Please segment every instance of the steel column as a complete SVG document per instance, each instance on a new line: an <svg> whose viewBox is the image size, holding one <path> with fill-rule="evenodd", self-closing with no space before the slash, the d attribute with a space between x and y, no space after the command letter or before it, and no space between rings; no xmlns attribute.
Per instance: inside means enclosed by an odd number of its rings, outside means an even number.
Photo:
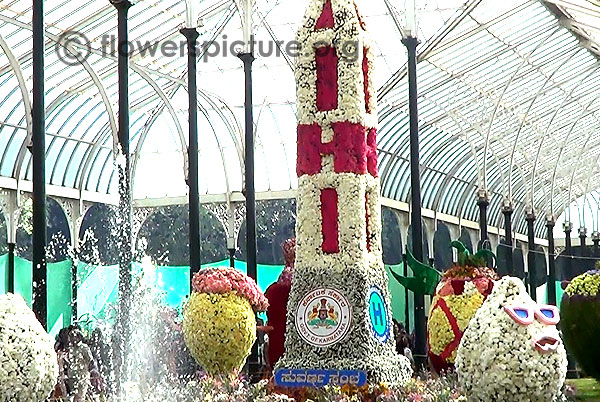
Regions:
<svg viewBox="0 0 600 402"><path fill-rule="evenodd" d="M528 260L529 282L530 292L531 298L535 301L537 300L536 291L536 263L535 246L535 222L536 218L534 212L529 212L526 218L528 230Z"/></svg>
<svg viewBox="0 0 600 402"><path fill-rule="evenodd" d="M581 250L581 255L582 257L587 255L587 247L586 240L587 230L584 226L579 229L579 235Z"/></svg>
<svg viewBox="0 0 600 402"><path fill-rule="evenodd" d="M411 216L412 238L412 252L416 259L420 261L424 261L422 230L421 198L420 177L418 109L417 74L417 47L419 43L418 38L407 37L402 40L408 52L409 109L410 119L410 160L411 182ZM426 364L426 337L425 304L424 295L415 293L414 297L415 315L415 361L419 370L425 368Z"/></svg>
<svg viewBox="0 0 600 402"><path fill-rule="evenodd" d="M571 235L573 227L572 223L566 220L563 224L563 230L565 234L565 244L566 266L567 273L570 275L572 271L572 254L573 256L572 246ZM578 373L576 363L574 359L571 354L567 350L568 365L567 374L567 378L578 378Z"/></svg>
<svg viewBox="0 0 600 402"><path fill-rule="evenodd" d="M563 230L565 234L565 245L566 267L567 273L571 274L572 270L572 255L573 257L572 242L571 235L573 227L572 223L567 221L563 223Z"/></svg>
<svg viewBox="0 0 600 402"><path fill-rule="evenodd" d="M505 242L507 249L506 251L507 257L506 263L507 273L510 276L514 276L513 259L513 246L512 219L513 209L511 205L505 205L502 211L504 218Z"/></svg>
<svg viewBox="0 0 600 402"><path fill-rule="evenodd" d="M554 232L555 223L553 218L548 218L546 225L547 229L548 249L548 259L549 275L547 284L548 294L548 300L549 304L556 305L557 301L556 288L556 265L555 246L554 237L553 230Z"/></svg>
<svg viewBox="0 0 600 402"><path fill-rule="evenodd" d="M45 161L46 154L45 135L45 93L44 70L45 37L44 32L44 15L43 0L33 0L33 7L33 93L32 116L32 142L33 164L33 234L32 238L33 248L33 310L43 327L47 330L47 281L46 258L47 228L46 203L46 184Z"/></svg>
<svg viewBox="0 0 600 402"><path fill-rule="evenodd" d="M229 265L231 268L235 268L235 260L234 256L235 256L236 249L228 249L229 255Z"/></svg>
<svg viewBox="0 0 600 402"><path fill-rule="evenodd" d="M15 278L15 267L14 263L15 263L14 259L15 255L15 243L8 243L8 275L7 279L8 285L8 293L14 293L15 291L14 283L15 283L14 276Z"/></svg>
<svg viewBox="0 0 600 402"><path fill-rule="evenodd" d="M486 190L481 189L478 194L478 199L477 204L479 208L479 218L480 234L480 238L479 249L487 248L489 249L488 229L487 218L487 210L489 206L489 198Z"/></svg>
<svg viewBox="0 0 600 402"><path fill-rule="evenodd" d="M571 237L572 229L573 227L571 222L564 222L563 226L563 230L565 234L565 251L566 255L571 256L572 256L572 244Z"/></svg>
<svg viewBox="0 0 600 402"><path fill-rule="evenodd" d="M120 244L119 259L119 300L116 339L118 350L116 354L116 370L117 394L121 391L122 381L127 381L128 365L128 342L131 334L130 323L130 314L132 294L131 274L132 252L132 203L129 125L129 66L128 11L133 4L127 0L109 0L117 10L118 14L118 104L119 108L118 135L120 154L117 158L117 166L119 177L119 240Z"/></svg>
<svg viewBox="0 0 600 402"><path fill-rule="evenodd" d="M410 328L410 290L406 288L405 289L405 328L407 333L409 334L411 333ZM404 255L403 253L403 273L404 277L408 277L409 275L408 270L408 266L405 253Z"/></svg>
<svg viewBox="0 0 600 402"><path fill-rule="evenodd" d="M179 31L185 36L187 42L188 58L188 89L189 111L189 136L188 155L189 165L188 176L189 196L189 236L190 258L190 280L193 278L194 274L200 271L201 250L200 245L200 209L199 186L198 137L197 94L197 41L199 34L195 28L186 27Z"/></svg>
<svg viewBox="0 0 600 402"><path fill-rule="evenodd" d="M255 59L252 52L249 53L240 53L238 57L243 61L245 76L245 179L245 186L244 193L246 200L246 234L247 256L247 272L250 277L257 280L256 253L256 221L254 159L254 131L252 89L252 64Z"/></svg>
<svg viewBox="0 0 600 402"><path fill-rule="evenodd" d="M248 276L258 282L256 255L257 251L256 236L256 203L255 196L254 135L253 100L252 87L252 65L255 59L253 55L253 46L250 46L250 51L237 54L244 64L245 80L245 186L244 193L246 201L246 248L247 272ZM255 343L248 361L249 375L252 381L259 370L258 342Z"/></svg>
<svg viewBox="0 0 600 402"><path fill-rule="evenodd" d="M73 323L77 322L78 314L78 306L77 301L78 293L77 270L77 262L73 260L73 264L71 268L71 289L72 293L71 298L71 309L72 315L71 322Z"/></svg>
<svg viewBox="0 0 600 402"><path fill-rule="evenodd" d="M595 230L592 234L593 250L593 255L594 257L598 257L599 250L600 244L600 232L596 231Z"/></svg>

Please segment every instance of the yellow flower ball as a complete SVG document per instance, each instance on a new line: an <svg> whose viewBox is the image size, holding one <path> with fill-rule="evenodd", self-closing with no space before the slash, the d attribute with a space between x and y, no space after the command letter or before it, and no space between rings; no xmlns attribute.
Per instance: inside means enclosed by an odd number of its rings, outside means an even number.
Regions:
<svg viewBox="0 0 600 402"><path fill-rule="evenodd" d="M252 346L256 340L256 321L255 314L248 300L239 296L235 292L224 294L213 294L193 292L184 311L183 328L185 342L192 355L201 367L210 375L235 375L243 366L251 351Z"/></svg>
<svg viewBox="0 0 600 402"><path fill-rule="evenodd" d="M600 289L600 275L595 271L591 271L578 276L573 279L564 291L570 296L578 295L590 297L595 297L599 293Z"/></svg>

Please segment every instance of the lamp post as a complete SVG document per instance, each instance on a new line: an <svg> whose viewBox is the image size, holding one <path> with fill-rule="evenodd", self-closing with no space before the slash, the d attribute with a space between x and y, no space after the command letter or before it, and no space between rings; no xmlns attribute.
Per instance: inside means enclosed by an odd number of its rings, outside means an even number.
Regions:
<svg viewBox="0 0 600 402"><path fill-rule="evenodd" d="M189 138L188 151L189 167L187 178L189 189L189 236L190 258L190 282L195 274L200 271L200 209L199 186L199 157L197 107L197 41L199 34L196 28L196 17L194 5L196 0L186 0L186 25L179 31L185 36L187 44L188 62L188 90L189 124Z"/></svg>
<svg viewBox="0 0 600 402"><path fill-rule="evenodd" d="M417 47L419 43L417 36L416 7L414 0L408 0L406 8L406 26L403 30L403 44L407 47L408 58L409 102L410 126L410 160L411 182L411 216L412 238L412 251L415 258L420 261L424 260L423 250L422 227L419 148L418 105L417 78ZM424 295L415 293L414 300L415 312L414 316L415 324L415 360L419 370L425 368L426 362L426 339L425 302Z"/></svg>

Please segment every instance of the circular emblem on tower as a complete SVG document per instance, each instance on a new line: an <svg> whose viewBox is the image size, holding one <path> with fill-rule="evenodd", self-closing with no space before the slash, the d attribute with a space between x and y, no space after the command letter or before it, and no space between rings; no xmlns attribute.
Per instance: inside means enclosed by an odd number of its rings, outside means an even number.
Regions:
<svg viewBox="0 0 600 402"><path fill-rule="evenodd" d="M352 309L348 300L339 290L328 288L320 288L309 292L302 298L296 311L295 320L296 329L301 338L310 345L318 347L324 347L334 345L343 339L349 331L351 324Z"/></svg>
<svg viewBox="0 0 600 402"><path fill-rule="evenodd" d="M374 286L370 290L368 296L369 315L372 333L380 342L384 343L388 340L390 332L390 322L387 311L387 306L383 295L379 288Z"/></svg>

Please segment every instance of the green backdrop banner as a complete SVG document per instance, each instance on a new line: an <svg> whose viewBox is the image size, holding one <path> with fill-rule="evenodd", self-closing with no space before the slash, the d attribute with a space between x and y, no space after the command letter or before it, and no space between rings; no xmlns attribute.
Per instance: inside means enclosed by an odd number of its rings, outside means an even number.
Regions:
<svg viewBox="0 0 600 402"><path fill-rule="evenodd" d="M32 303L32 263L29 261L19 257L15 256L14 260L15 268L14 277L15 281L14 285L15 293L20 294L25 300L27 304L31 307Z"/></svg>
<svg viewBox="0 0 600 402"><path fill-rule="evenodd" d="M71 287L71 272L72 262L68 260L61 262L48 264L48 314L48 323L50 330L50 334L55 335L64 326L70 325L72 319L71 314L71 307L70 303L72 294ZM30 261L23 259L19 257L15 257L15 293L20 294L31 308L32 301L32 265ZM8 292L8 254L0 256L0 289L2 294Z"/></svg>
<svg viewBox="0 0 600 402"><path fill-rule="evenodd" d="M8 254L5 254L0 256L0 294L2 294L7 293L8 289Z"/></svg>
<svg viewBox="0 0 600 402"><path fill-rule="evenodd" d="M48 264L48 274L47 278L48 294L47 298L48 302L48 326L52 335L57 334L60 329L71 324L72 320L72 313L71 302L72 296L71 279L72 261L68 260L61 262Z"/></svg>
<svg viewBox="0 0 600 402"><path fill-rule="evenodd" d="M111 319L115 315L118 296L118 266L97 266L79 262L77 268L78 293L77 298L79 320L98 319ZM73 321L71 303L72 294L71 283L72 261L68 260L61 262L48 264L48 321L51 335L56 335L61 328L70 325ZM190 292L190 275L188 266L159 266L151 273L154 284L164 296L164 303L173 308L179 308ZM31 307L32 293L32 267L31 262L15 256L15 291L22 296ZM386 266L386 270L390 278L389 287L391 295L391 306L393 318L400 322L406 322L406 289L391 276L390 267ZM259 288L264 291L270 285L277 280L284 267L279 265L262 265L257 266ZM0 295L8 290L8 256L3 254L0 258ZM414 329L414 295L408 291L408 306L410 329ZM204 268L229 266L229 259L201 266ZM235 268L246 273L246 262L235 260ZM133 263L133 275L137 275L144 269L141 263ZM563 292L558 281L556 287L559 304ZM403 265L392 266L395 272L403 272Z"/></svg>
<svg viewBox="0 0 600 402"><path fill-rule="evenodd" d="M118 297L118 265L106 266L97 266L79 262L77 266L77 276L78 290L77 295L78 319L109 319L114 317L116 304ZM72 262L68 260L62 262L48 264L48 321L51 334L55 335L59 330L73 321L71 303L72 294L71 281ZM178 308L189 294L190 289L189 266L158 266L154 275L154 284L164 295L164 301L169 307ZM15 256L15 291L22 296L31 307L32 293L32 267L31 262ZM394 318L399 321L405 321L405 289L395 281L390 281L390 290L392 295L391 306ZM264 291L277 280L284 267L280 265L264 265L258 264L258 287ZM8 255L1 255L0 262L0 293L7 292ZM201 266L204 268L229 266L229 259ZM235 268L245 273L247 272L246 262L235 260ZM139 274L143 269L141 264L133 263L133 274ZM409 303L410 321L413 322L413 304L411 296ZM397 272L402 272L402 266L395 267Z"/></svg>

